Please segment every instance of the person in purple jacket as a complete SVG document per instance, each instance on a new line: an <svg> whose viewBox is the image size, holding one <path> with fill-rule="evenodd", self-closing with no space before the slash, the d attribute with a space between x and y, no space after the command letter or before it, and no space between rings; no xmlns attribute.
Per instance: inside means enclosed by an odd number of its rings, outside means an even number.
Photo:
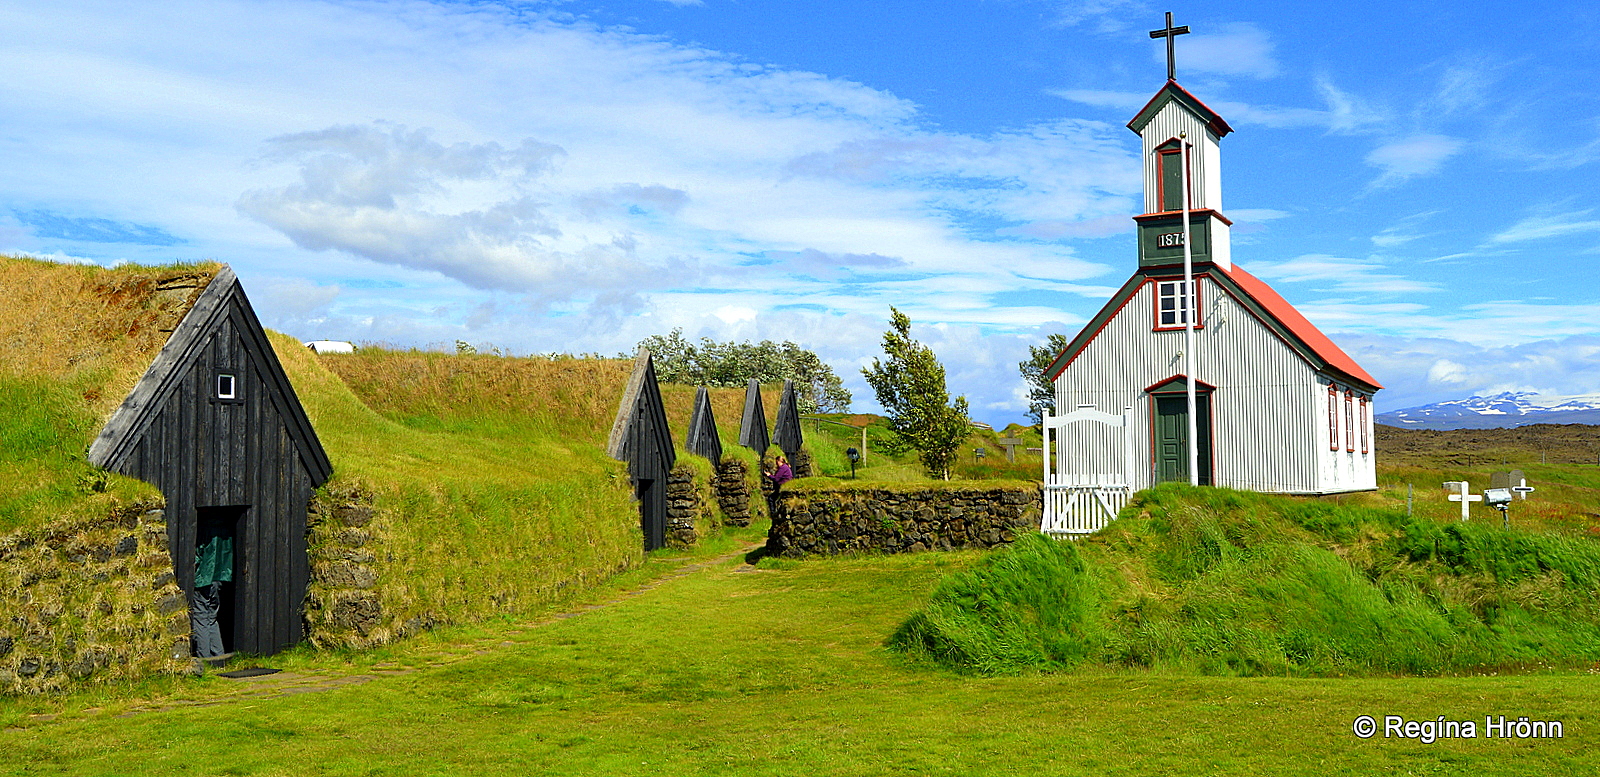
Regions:
<svg viewBox="0 0 1600 777"><path fill-rule="evenodd" d="M768 476L773 483L775 492L785 483L793 479L793 474L792 469L785 456L780 454L776 457L775 461L776 465L773 470Z"/></svg>
<svg viewBox="0 0 1600 777"><path fill-rule="evenodd" d="M767 496L769 516L775 511L776 500L783 485L793 479L793 472L785 456L780 454L776 457L773 468L769 470L763 468L763 476L773 485Z"/></svg>

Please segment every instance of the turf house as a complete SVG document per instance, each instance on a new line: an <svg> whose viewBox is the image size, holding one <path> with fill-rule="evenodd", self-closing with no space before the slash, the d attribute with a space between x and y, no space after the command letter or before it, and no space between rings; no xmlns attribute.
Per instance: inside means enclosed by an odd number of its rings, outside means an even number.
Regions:
<svg viewBox="0 0 1600 777"><path fill-rule="evenodd" d="M308 580L306 536L307 508L313 490L331 476L331 465L235 274L225 265L205 287L141 379L105 425L88 452L90 463L158 486L165 498L168 541L174 560L195 560L197 549L218 548L232 557L217 562L225 570L217 615L224 651L270 655L302 640L302 607ZM191 596L196 588L196 563L173 563L178 585Z"/></svg>

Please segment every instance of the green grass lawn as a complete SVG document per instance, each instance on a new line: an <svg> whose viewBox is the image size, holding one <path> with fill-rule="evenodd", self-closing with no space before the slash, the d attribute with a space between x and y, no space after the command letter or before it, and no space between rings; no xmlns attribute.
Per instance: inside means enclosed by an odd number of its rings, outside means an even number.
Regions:
<svg viewBox="0 0 1600 777"><path fill-rule="evenodd" d="M976 562L976 552L762 563L753 568L738 558L675 578L674 569L760 539L755 529L731 532L702 550L653 554L645 566L586 596L601 608L583 611L584 600L563 603L580 614L533 628L511 621L447 628L368 653L292 652L267 664L337 676L370 674L375 666L415 669L354 686L271 698L240 698L243 683L215 678L164 680L61 698L0 700L0 774L573 774L960 774L1579 774L1600 767L1600 677L1570 673L1488 677L1321 679L1194 677L1135 671L973 678L911 663L883 648L884 637L926 600L938 577ZM1503 714L1564 721L1561 740L1360 740L1349 727L1361 714L1461 719ZM171 708L117 718L140 704ZM654 577L659 585L628 597Z"/></svg>

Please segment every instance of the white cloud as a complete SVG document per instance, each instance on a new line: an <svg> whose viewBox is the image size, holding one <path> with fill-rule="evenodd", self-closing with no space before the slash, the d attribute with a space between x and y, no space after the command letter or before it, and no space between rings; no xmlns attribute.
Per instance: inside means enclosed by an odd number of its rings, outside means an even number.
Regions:
<svg viewBox="0 0 1600 777"><path fill-rule="evenodd" d="M1463 140L1442 135L1422 134L1390 142L1380 146L1367 155L1366 162L1381 169L1383 174L1373 183L1374 188L1397 184L1412 178L1433 173L1448 159L1458 153L1464 145Z"/></svg>
<svg viewBox="0 0 1600 777"><path fill-rule="evenodd" d="M1502 346L1484 346L1444 337L1407 337L1345 333L1335 340L1386 387L1377 397L1384 410L1400 409L1444 400L1516 389L1556 395L1571 395L1600 391L1600 336L1590 335L1547 339Z"/></svg>
<svg viewBox="0 0 1600 777"><path fill-rule="evenodd" d="M1430 366L1427 373L1427 380L1431 383L1454 384L1458 385L1468 382L1465 368L1457 362L1447 359L1439 359Z"/></svg>
<svg viewBox="0 0 1600 777"><path fill-rule="evenodd" d="M1377 294L1412 294L1441 290L1437 284L1409 279L1386 271L1384 265L1378 262L1312 254L1275 264L1251 265L1251 271L1262 278L1287 282L1308 283L1321 291Z"/></svg>
<svg viewBox="0 0 1600 777"><path fill-rule="evenodd" d="M1118 109L1132 113L1142 108L1151 98L1150 94L1104 90L1074 89L1049 89L1046 93L1071 101L1097 107Z"/></svg>
<svg viewBox="0 0 1600 777"><path fill-rule="evenodd" d="M1294 215L1287 211L1262 208L1250 209L1229 209L1226 214L1236 223L1258 223L1281 219Z"/></svg>
<svg viewBox="0 0 1600 777"><path fill-rule="evenodd" d="M1223 75L1269 78L1278 75L1278 64L1274 56L1275 45L1266 31L1251 23L1225 23L1206 30L1196 30L1192 34L1180 37L1177 42L1178 53L1177 64L1180 75L1187 70ZM1166 55L1164 45L1155 52L1155 59L1164 64Z"/></svg>
<svg viewBox="0 0 1600 777"><path fill-rule="evenodd" d="M1498 244L1522 242L1587 232L1600 231L1600 220L1586 218L1592 214L1592 210L1578 211L1551 215L1531 216L1520 220L1505 230L1490 237L1490 242Z"/></svg>

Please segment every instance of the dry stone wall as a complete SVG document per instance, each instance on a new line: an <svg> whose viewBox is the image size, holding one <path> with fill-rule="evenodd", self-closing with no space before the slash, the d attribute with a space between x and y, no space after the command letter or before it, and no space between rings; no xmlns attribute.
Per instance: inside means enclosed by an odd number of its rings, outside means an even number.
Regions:
<svg viewBox="0 0 1600 777"><path fill-rule="evenodd" d="M0 537L0 693L19 694L63 691L75 684L186 670L191 666L187 600L176 584L168 548L163 510L151 504L137 504L111 509L105 517L89 521L61 522Z"/></svg>
<svg viewBox="0 0 1600 777"><path fill-rule="evenodd" d="M752 520L750 499L751 493L748 468L745 462L726 455L718 465L712 481L717 500L727 525L740 527L749 526Z"/></svg>
<svg viewBox="0 0 1600 777"><path fill-rule="evenodd" d="M812 477L815 473L813 467L813 459L810 451L802 448L794 453L790 458L791 471L795 479Z"/></svg>
<svg viewBox="0 0 1600 777"><path fill-rule="evenodd" d="M696 482L694 468L680 462L668 474L666 540L669 546L681 548L692 547L702 535L700 527L710 528L712 522L711 509L702 493L702 486Z"/></svg>
<svg viewBox="0 0 1600 777"><path fill-rule="evenodd" d="M859 552L899 553L964 548L989 548L1013 542L1019 533L1038 530L1043 501L1037 486L1015 486L933 487L918 489L901 487L865 488L851 486L834 489L812 488L781 491L777 497L767 548L775 555L794 557Z"/></svg>
<svg viewBox="0 0 1600 777"><path fill-rule="evenodd" d="M305 611L308 640L317 647L367 648L379 645L435 625L429 616L404 617L392 599L405 598L393 590L385 597L385 587L382 572L392 559L385 550L386 538L383 529L387 517L374 504L373 494L358 486L329 486L320 490L310 504L308 541L311 569Z"/></svg>

